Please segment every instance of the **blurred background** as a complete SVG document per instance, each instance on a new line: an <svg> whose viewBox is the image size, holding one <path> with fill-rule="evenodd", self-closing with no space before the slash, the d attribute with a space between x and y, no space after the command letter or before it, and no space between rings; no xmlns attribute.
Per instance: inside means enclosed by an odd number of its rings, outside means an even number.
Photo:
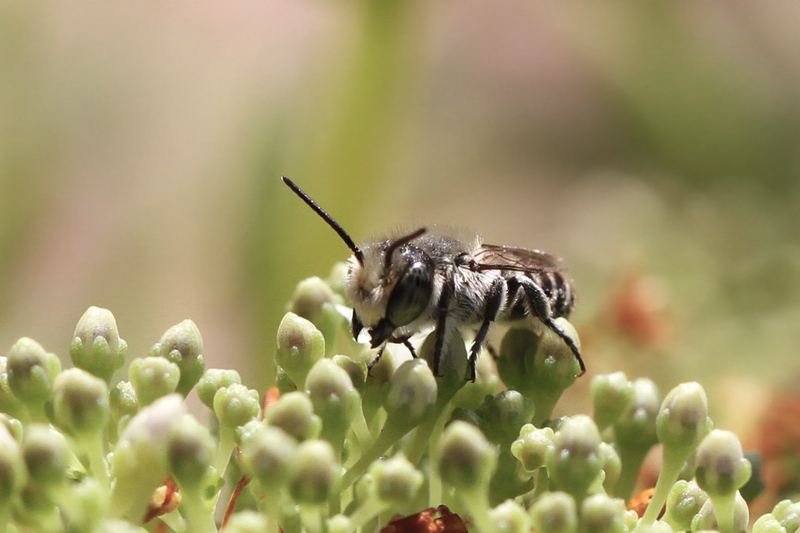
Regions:
<svg viewBox="0 0 800 533"><path fill-rule="evenodd" d="M76 321L90 304L112 309L133 356L143 356L169 326L191 317L203 332L207 367L236 367L251 387L267 386L276 328L296 283L309 275L327 276L333 264L349 255L341 241L278 180L290 175L360 242L394 227L437 223L474 229L488 242L544 249L564 258L580 294L573 321L580 330L590 374L624 369L630 378L649 375L666 391L680 381L700 380L712 396L712 412L734 430L763 405L771 388L796 386L800 363L800 3L730 1L639 3L482 2L473 0L426 2L271 0L267 2L8 2L0 4L0 345L9 348L19 336L31 336L65 359ZM576 386L584 398L589 381L584 377Z"/></svg>

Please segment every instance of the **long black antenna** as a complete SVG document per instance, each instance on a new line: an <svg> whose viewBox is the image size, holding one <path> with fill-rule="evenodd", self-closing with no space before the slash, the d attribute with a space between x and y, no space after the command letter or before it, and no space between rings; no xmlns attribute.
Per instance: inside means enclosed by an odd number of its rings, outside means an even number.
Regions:
<svg viewBox="0 0 800 533"><path fill-rule="evenodd" d="M353 253L360 264L364 266L362 251L358 248L352 239L342 227L323 209L303 191L291 180L287 176L282 176L283 182L299 197L321 217L339 236Z"/></svg>

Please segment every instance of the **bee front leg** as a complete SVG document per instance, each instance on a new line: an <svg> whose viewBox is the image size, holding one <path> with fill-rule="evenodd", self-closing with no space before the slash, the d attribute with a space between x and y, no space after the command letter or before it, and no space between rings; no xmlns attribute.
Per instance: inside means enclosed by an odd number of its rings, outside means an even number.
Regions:
<svg viewBox="0 0 800 533"><path fill-rule="evenodd" d="M433 373L435 377L440 377L439 369L446 333L446 322L449 311L449 301L453 287L453 276L452 272L448 270L445 274L445 278L437 307L438 309L436 332L436 337L434 346L433 363Z"/></svg>
<svg viewBox="0 0 800 533"><path fill-rule="evenodd" d="M505 296L505 281L501 278L495 279L486 295L486 307L484 313L484 319L478 332L474 340L469 357L469 381L474 382L476 378L476 365L478 354L484 341L485 341L491 323L495 320Z"/></svg>
<svg viewBox="0 0 800 533"><path fill-rule="evenodd" d="M541 287L540 287L529 278L525 276L517 276L516 279L525 292L532 314L536 315L544 324L561 338L571 350L576 358L580 366L580 376L584 374L586 370L585 365L579 350L573 339L568 335L554 322L548 298Z"/></svg>

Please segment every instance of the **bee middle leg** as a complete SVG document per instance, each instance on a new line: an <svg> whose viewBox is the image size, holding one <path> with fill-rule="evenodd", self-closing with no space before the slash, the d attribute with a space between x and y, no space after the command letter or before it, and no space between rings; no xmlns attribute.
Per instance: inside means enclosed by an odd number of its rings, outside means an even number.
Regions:
<svg viewBox="0 0 800 533"><path fill-rule="evenodd" d="M515 277L525 292L532 313L564 341L571 350L579 363L580 369L579 377L584 374L586 370L585 365L579 350L573 339L554 322L551 308L547 297L542 288L540 287L529 278L523 275Z"/></svg>
<svg viewBox="0 0 800 533"><path fill-rule="evenodd" d="M496 318L499 311L505 295L505 281L498 277L492 284L486 295L486 307L484 313L484 319L472 345L469 358L469 381L474 382L476 378L476 365L478 354L484 341L485 341L490 325Z"/></svg>

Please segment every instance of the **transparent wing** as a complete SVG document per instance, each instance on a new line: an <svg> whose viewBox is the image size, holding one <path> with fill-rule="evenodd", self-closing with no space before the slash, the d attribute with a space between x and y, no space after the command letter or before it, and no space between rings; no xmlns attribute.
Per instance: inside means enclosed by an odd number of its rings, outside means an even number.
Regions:
<svg viewBox="0 0 800 533"><path fill-rule="evenodd" d="M482 244L472 256L478 265L480 270L506 270L526 272L556 272L566 270L559 258L551 254L537 250L531 250L522 248L487 244Z"/></svg>

